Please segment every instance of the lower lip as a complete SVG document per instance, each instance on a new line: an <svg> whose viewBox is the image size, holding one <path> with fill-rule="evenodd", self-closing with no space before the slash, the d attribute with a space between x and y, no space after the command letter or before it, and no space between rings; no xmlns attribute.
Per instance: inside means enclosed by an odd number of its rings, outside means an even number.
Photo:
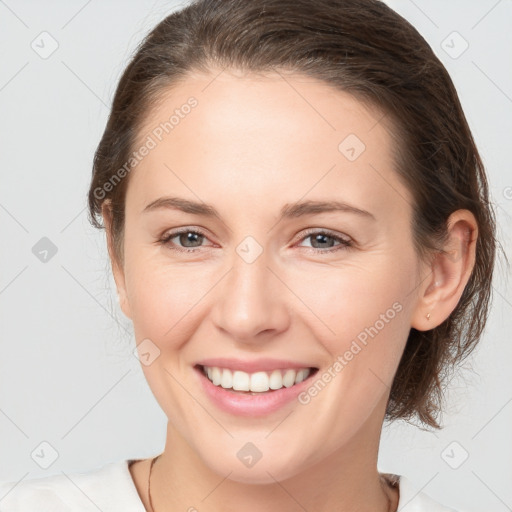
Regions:
<svg viewBox="0 0 512 512"><path fill-rule="evenodd" d="M201 384L205 392L212 402L220 409L229 413L241 416L262 416L270 414L280 409L295 399L303 391L310 385L310 380L313 375L313 372L303 381L288 388L284 387L275 391L259 393L254 395L234 392L230 390L214 385L206 376L200 368L194 368L198 374Z"/></svg>

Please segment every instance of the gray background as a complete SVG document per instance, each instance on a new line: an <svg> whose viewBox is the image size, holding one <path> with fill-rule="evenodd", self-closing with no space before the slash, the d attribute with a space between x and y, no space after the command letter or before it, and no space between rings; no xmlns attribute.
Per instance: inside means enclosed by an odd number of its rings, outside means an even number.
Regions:
<svg viewBox="0 0 512 512"><path fill-rule="evenodd" d="M0 253L0 479L17 480L65 472L86 471L116 460L153 456L163 450L167 420L150 391L131 349L135 347L130 324L119 310L102 234L88 225L85 204L93 154L104 128L115 86L131 52L146 33L179 4L167 1L90 1L30 2L0 1L0 174L0 223L2 246ZM512 381L510 377L512 300L506 265L498 264L494 285L495 297L489 324L480 346L451 385L442 432L430 433L401 422L384 428L379 469L407 475L418 488L445 504L468 511L512 511ZM499 235L509 259L512 206L512 176L509 159L512 130L512 1L389 0L390 5L417 27L446 66L453 78L488 173L499 224ZM46 236L58 252L49 251L44 262L34 253Z"/></svg>

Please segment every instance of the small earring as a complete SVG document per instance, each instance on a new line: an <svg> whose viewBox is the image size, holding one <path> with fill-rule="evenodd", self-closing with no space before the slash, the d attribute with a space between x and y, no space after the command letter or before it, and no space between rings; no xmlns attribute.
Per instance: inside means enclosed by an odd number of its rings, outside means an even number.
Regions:
<svg viewBox="0 0 512 512"><path fill-rule="evenodd" d="M429 313L431 312L427 313L426 317L428 321L430 319L431 313Z"/></svg>

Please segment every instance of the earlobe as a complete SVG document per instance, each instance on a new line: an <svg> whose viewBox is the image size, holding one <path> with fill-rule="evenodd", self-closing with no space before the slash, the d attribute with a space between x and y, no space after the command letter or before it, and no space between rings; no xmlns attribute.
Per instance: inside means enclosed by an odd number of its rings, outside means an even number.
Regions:
<svg viewBox="0 0 512 512"><path fill-rule="evenodd" d="M111 264L111 268L116 286L118 299L121 309L126 316L131 319L131 313L128 299L126 291L124 271L123 267L118 260L114 246L112 228L112 216L110 200L106 200L102 206L102 215L104 222L108 252Z"/></svg>
<svg viewBox="0 0 512 512"><path fill-rule="evenodd" d="M458 210L449 217L447 225L448 235L447 241L442 251L436 254L427 270L427 276L421 284L419 288L418 302L411 321L411 326L418 330L423 331L433 329L446 320L456 307L468 282L475 263L476 253L476 242L478 234L477 222L473 214L467 210Z"/></svg>

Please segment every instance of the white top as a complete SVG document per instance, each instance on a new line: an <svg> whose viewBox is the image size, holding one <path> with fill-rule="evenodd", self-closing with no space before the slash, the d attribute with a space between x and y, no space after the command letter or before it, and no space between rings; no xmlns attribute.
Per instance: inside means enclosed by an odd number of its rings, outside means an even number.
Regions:
<svg viewBox="0 0 512 512"><path fill-rule="evenodd" d="M18 481L0 481L0 512L99 512L146 512L130 473L129 466L133 459L127 459L108 464L86 472L52 475L40 478ZM422 492L417 492L410 481L403 476L397 475L400 496L398 508L399 512L457 512L441 505Z"/></svg>

